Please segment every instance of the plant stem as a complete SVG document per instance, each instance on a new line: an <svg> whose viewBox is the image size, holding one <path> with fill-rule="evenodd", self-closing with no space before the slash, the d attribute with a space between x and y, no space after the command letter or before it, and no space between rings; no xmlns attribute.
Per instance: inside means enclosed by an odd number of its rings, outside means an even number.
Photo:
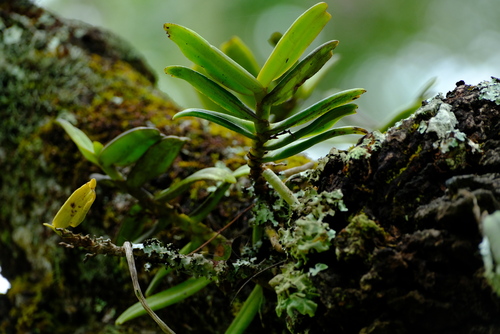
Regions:
<svg viewBox="0 0 500 334"><path fill-rule="evenodd" d="M127 241L124 243L124 247L131 277L133 284L136 296L146 311L150 316L158 325L164 333L175 334L175 332L166 325L154 312L148 305L139 285L133 252L131 243Z"/></svg>
<svg viewBox="0 0 500 334"><path fill-rule="evenodd" d="M294 206L298 206L300 203L292 192L281 180L272 170L266 168L263 172L263 176L280 196L292 207Z"/></svg>
<svg viewBox="0 0 500 334"><path fill-rule="evenodd" d="M257 138L253 143L252 147L247 155L249 159L250 175L254 182L255 192L258 197L266 193L266 188L265 181L262 176L263 171L262 160L266 152L263 145L270 139L268 134L267 134L270 128L269 123L270 106L263 103L263 97L256 96L257 103L256 104L256 115L258 120L254 122Z"/></svg>

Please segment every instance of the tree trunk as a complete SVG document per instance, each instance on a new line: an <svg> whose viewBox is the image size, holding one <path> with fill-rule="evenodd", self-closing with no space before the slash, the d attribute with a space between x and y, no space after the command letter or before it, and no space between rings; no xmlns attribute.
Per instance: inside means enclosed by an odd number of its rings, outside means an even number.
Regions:
<svg viewBox="0 0 500 334"><path fill-rule="evenodd" d="M243 138L233 134L215 135L198 121L175 123L170 118L178 109L155 86L155 78L141 57L116 36L82 23L61 19L27 2L0 2L0 115L2 120L0 134L1 187L0 238L2 274L13 284L7 295L0 295L1 331L8 333L62 333L151 332L158 328L148 317L142 317L118 328L113 324L117 316L136 301L126 268L115 258L98 256L83 264L83 251L59 247L60 237L40 224L50 221L69 193L85 182L97 168L84 161L75 146L53 120L63 112L93 139L104 143L127 129L152 123L166 134L192 137L191 142L183 152L182 160L161 182L166 184L204 167L213 166L215 160L230 161L236 166L245 162L242 155L226 148L246 144ZM317 290L315 317L301 316L292 325L297 333L500 333L499 300L483 277L484 267L478 246L482 239L479 226L482 211L490 213L499 209L500 183L500 130L499 83L494 80L487 86L468 86L461 82L446 98L438 97L425 104L419 112L384 134L374 132L362 138L356 147L346 152L333 150L313 174L318 193L341 191L347 211L340 211L324 219L337 234L327 252L310 254L308 265L323 263L329 267L311 278ZM222 287L213 286L183 302L161 311L160 316L178 332L223 333L234 316L230 303L237 287L227 287L230 294L224 295ZM102 236L115 236L133 201L103 186L87 219L77 231ZM247 332L283 333L286 318L277 319L275 311L275 293L269 289L261 318L257 317ZM229 221L249 200L230 197L213 216L212 221ZM152 277L149 273L140 273L144 283ZM183 279L174 277L172 284Z"/></svg>
<svg viewBox="0 0 500 334"><path fill-rule="evenodd" d="M329 223L338 232L334 240L335 252L322 256L329 269L318 274L314 281L320 289L321 308L314 319L313 333L321 333L320 328L329 328L324 332L353 333L500 333L499 300L483 277L484 269L478 246L482 239L480 230L481 212L491 213L500 209L500 150L500 82L494 79L491 83L472 87L459 81L455 90L443 97L439 96L428 102L412 116L384 134L375 132L364 137L358 145L348 152L337 152L330 154L317 182L320 191L342 190L348 211L334 216Z"/></svg>

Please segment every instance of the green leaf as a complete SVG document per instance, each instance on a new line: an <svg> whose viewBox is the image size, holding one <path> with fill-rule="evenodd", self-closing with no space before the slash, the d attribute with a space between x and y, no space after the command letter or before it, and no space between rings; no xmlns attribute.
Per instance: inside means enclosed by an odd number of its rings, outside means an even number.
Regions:
<svg viewBox="0 0 500 334"><path fill-rule="evenodd" d="M338 54L334 54L320 70L312 77L305 82L298 90L296 94L296 98L304 100L310 97L315 89L317 88L319 84L335 64L340 60L340 56Z"/></svg>
<svg viewBox="0 0 500 334"><path fill-rule="evenodd" d="M98 156L102 150L104 146L103 145L103 144L97 141L93 141L93 148L95 156Z"/></svg>
<svg viewBox="0 0 500 334"><path fill-rule="evenodd" d="M264 91L263 87L258 80L241 66L221 51L207 42L205 39L195 32L185 27L176 24L166 23L164 28L168 36L181 50L186 57L194 63L204 68L209 75L223 85L235 91L245 95L253 95Z"/></svg>
<svg viewBox="0 0 500 334"><path fill-rule="evenodd" d="M309 107L303 110L280 122L271 124L270 134L275 134L281 132L298 125L303 124L320 116L335 108L348 103L356 99L367 90L364 89L357 88L353 89L342 91L324 99Z"/></svg>
<svg viewBox="0 0 500 334"><path fill-rule="evenodd" d="M277 86L265 97L265 103L269 105L278 105L290 99L301 85L319 71L332 56L333 55L332 50L338 45L338 41L330 41L317 48L301 61L281 79Z"/></svg>
<svg viewBox="0 0 500 334"><path fill-rule="evenodd" d="M187 190L191 184L195 182L204 180L219 181L231 183L236 183L236 180L232 173L226 169L219 168L215 167L209 167L196 172L183 180L176 183L169 188L162 191L155 196L156 200L168 201L178 196L183 192Z"/></svg>
<svg viewBox="0 0 500 334"><path fill-rule="evenodd" d="M217 188L201 205L190 213L190 217L193 222L201 222L215 207L219 203L221 199L229 188L231 183L225 182L220 185ZM248 165L243 165L231 173L235 179L244 176L248 176L250 169Z"/></svg>
<svg viewBox="0 0 500 334"><path fill-rule="evenodd" d="M255 114L235 96L217 83L198 72L189 68L181 66L170 66L165 68L165 73L184 80L191 84L196 89L215 103L224 109L228 115L249 120L256 119Z"/></svg>
<svg viewBox="0 0 500 334"><path fill-rule="evenodd" d="M257 79L264 87L268 87L271 82L278 78L294 65L301 55L321 31L328 21L330 20L331 16L326 10L328 6L326 3L322 2L315 5L302 14L290 27L281 38L258 75Z"/></svg>
<svg viewBox="0 0 500 334"><path fill-rule="evenodd" d="M218 186L216 190L210 194L202 204L192 212L190 214L190 219L195 223L201 222L217 205L220 201L225 195L231 184L232 183L225 182Z"/></svg>
<svg viewBox="0 0 500 334"><path fill-rule="evenodd" d="M225 333L228 334L235 334L244 333L246 329L250 324L259 310L264 300L264 297L262 288L260 285L256 285L231 324Z"/></svg>
<svg viewBox="0 0 500 334"><path fill-rule="evenodd" d="M99 165L94 149L94 145L85 133L79 129L75 127L69 122L63 119L59 118L55 121L62 126L65 131L69 136L74 143L75 143L82 154L87 160L97 165Z"/></svg>
<svg viewBox="0 0 500 334"><path fill-rule="evenodd" d="M141 156L132 169L127 178L127 185L134 188L138 188L148 181L158 176L166 171L171 165L179 153L185 142L189 140L187 137L168 136L163 138L158 142L149 147L147 151Z"/></svg>
<svg viewBox="0 0 500 334"><path fill-rule="evenodd" d="M250 167L246 164L241 166L233 172L233 176L236 178L242 177L244 176L248 176L250 173Z"/></svg>
<svg viewBox="0 0 500 334"><path fill-rule="evenodd" d="M121 220L119 230L115 238L115 242L117 246L122 246L125 241L130 240L134 240L141 235L142 232L145 225L146 224L151 221L151 216L145 213L142 207L138 204L134 204L128 211L128 212L124 219Z"/></svg>
<svg viewBox="0 0 500 334"><path fill-rule="evenodd" d="M263 147L267 150L273 150L281 148L301 138L323 132L331 128L337 121L346 116L356 113L357 105L353 104L348 104L333 109L329 111L306 126L305 126L294 132L291 132L281 138L267 142Z"/></svg>
<svg viewBox="0 0 500 334"><path fill-rule="evenodd" d="M147 303L153 311L161 309L179 302L187 298L200 290L212 282L212 281L202 277L203 278L189 279L184 282L145 299ZM146 314L146 312L140 303L136 303L130 307L118 317L118 318L115 322L116 325L120 325L139 316Z"/></svg>
<svg viewBox="0 0 500 334"><path fill-rule="evenodd" d="M260 71L260 67L254 55L248 46L238 37L234 35L230 40L226 42L221 45L221 51L235 61L244 68L251 74L256 77Z"/></svg>
<svg viewBox="0 0 500 334"><path fill-rule="evenodd" d="M349 126L349 127L336 128L322 133L310 138L297 141L289 145L277 150L268 153L263 157L262 162L270 162L279 160L284 159L299 153L311 147L316 144L324 141L333 137L351 134L358 134L363 135L367 133L367 130L357 127L353 127Z"/></svg>
<svg viewBox="0 0 500 334"><path fill-rule="evenodd" d="M173 118L174 119L182 117L189 117L187 116L202 118L220 125L230 130L234 131L252 139L256 139L255 132L255 127L253 122L248 121L237 118L229 115L214 111L204 110L205 109L190 108L177 113Z"/></svg>
<svg viewBox="0 0 500 334"><path fill-rule="evenodd" d="M121 134L105 145L99 156L99 160L103 166L109 166L113 164L120 166L126 166L138 160L152 145L161 140L162 136L159 130L155 128L143 127L136 127Z"/></svg>

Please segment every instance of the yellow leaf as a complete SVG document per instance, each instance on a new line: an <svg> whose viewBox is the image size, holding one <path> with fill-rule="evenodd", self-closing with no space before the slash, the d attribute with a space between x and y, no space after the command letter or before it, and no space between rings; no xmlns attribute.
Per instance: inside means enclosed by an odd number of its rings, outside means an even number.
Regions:
<svg viewBox="0 0 500 334"><path fill-rule="evenodd" d="M95 189L96 185L96 179L91 179L91 180L73 192L60 209L53 220L51 225L45 223L44 225L49 227L55 230L55 228L66 228L70 226L75 227L79 225L84 219L87 213L94 201L96 197Z"/></svg>

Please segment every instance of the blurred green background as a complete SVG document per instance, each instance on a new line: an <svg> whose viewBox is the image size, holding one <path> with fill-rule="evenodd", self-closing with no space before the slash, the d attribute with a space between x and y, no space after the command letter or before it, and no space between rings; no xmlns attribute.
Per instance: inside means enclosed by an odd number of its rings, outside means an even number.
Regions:
<svg viewBox="0 0 500 334"><path fill-rule="evenodd" d="M469 84L476 84L493 76L500 77L500 0L426 0L412 1L390 0L338 0L327 1L332 18L313 46L334 38L341 42L336 50L340 58L309 103L324 97L333 90L363 87L369 91L357 102L360 106L358 114L348 118L348 122L373 130L381 126L414 99L426 82L435 77L437 81L430 93L445 93L453 89L457 81L462 80ZM143 1L121 0L37 0L38 4L64 17L78 19L110 30L127 40L139 50L158 74L160 88L182 107L200 106L196 96L188 84L163 74L163 68L168 65L190 65L175 45L166 36L162 27L165 22L179 23L198 32L214 45L219 45L234 35L239 35L256 53L262 65L272 49L266 39L275 31L284 32L297 16L318 1L312 0L149 0ZM332 145L319 147L312 155L319 156L326 154Z"/></svg>

